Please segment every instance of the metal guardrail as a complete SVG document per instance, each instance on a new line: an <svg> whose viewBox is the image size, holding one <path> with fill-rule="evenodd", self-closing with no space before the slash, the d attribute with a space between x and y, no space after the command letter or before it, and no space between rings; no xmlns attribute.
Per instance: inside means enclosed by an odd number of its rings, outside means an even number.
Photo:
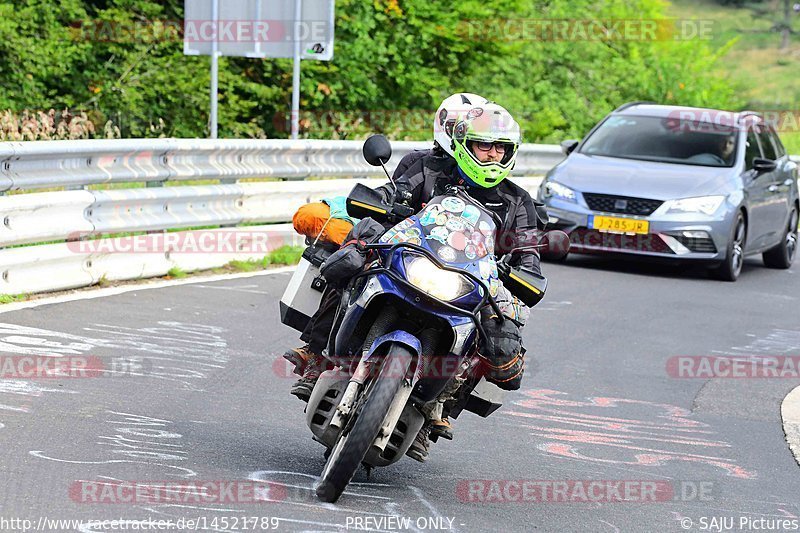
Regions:
<svg viewBox="0 0 800 533"><path fill-rule="evenodd" d="M94 284L103 279L111 281L164 275L174 266L186 271L217 267L236 259L244 260L263 257L267 251L285 243L302 243L287 223L300 205L326 197L345 195L359 179L304 180L310 177L380 177L367 183L370 187L384 183L383 171L364 162L361 153L362 141L137 139L131 140L56 141L0 143L0 193L7 191L35 190L54 188L82 189L0 196L0 294L15 294L66 289ZM205 226L229 226L218 230L203 230L204 235L235 235L246 240L268 235L267 247L250 247L217 253L195 253L168 246L148 251L121 251L121 239L107 234L173 230ZM543 174L563 159L559 146L526 144L521 146L514 172L515 181L533 193L541 179L523 177ZM85 190L88 185L140 182L156 185L206 179L223 181L221 185L212 185ZM429 143L395 142L390 171L404 155L416 149L429 149ZM281 178L289 181L235 182L245 178ZM198 232L187 231L169 234L182 239L194 239ZM87 251L74 243L100 237ZM270 226L251 226L266 223Z"/></svg>
<svg viewBox="0 0 800 533"><path fill-rule="evenodd" d="M218 267L232 260L258 259L282 244L303 242L287 223L299 206L322 198L348 194L356 179L304 180L310 177L381 177L384 172L362 160L362 141L138 139L125 140L52 141L0 143L0 192L27 191L31 193L0 196L0 295L60 290L90 285L104 279L110 281L165 275L174 266L186 271ZM187 231L169 236L190 241L197 238L245 240L262 238L264 246L249 246L231 251L193 252L165 244L146 251L125 250L127 242L113 234L153 232L208 226L227 226L219 230ZM559 147L526 145L520 151L516 172L541 175L561 159ZM429 143L395 142L390 172L405 154L430 147ZM87 186L148 181L148 188L87 190ZM223 184L164 187L158 185L208 179L220 180ZM281 178L289 181L235 183L243 178ZM34 192L45 188L68 188L57 192ZM77 245L87 239L96 239L89 248ZM267 223L274 225L233 227L237 225ZM375 186L384 182L385 177L369 185Z"/></svg>
<svg viewBox="0 0 800 533"><path fill-rule="evenodd" d="M125 139L117 140L40 141L0 143L0 192L12 190L29 190L59 187L84 187L90 185L132 182L159 182L212 179L231 180L247 178L280 178L296 180L317 176L333 177L382 175L382 170L367 164L361 155L362 141L283 140ZM547 145L522 145L514 173L522 176L544 173L563 158L558 146ZM430 148L430 143L410 142L393 142L395 154L389 166L396 165L402 156L414 150Z"/></svg>

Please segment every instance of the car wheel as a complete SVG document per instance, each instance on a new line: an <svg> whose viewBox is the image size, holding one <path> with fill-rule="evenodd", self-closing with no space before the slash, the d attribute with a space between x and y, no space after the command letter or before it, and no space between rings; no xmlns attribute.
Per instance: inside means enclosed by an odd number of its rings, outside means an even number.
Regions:
<svg viewBox="0 0 800 533"><path fill-rule="evenodd" d="M775 247L762 254L764 265L770 268L787 269L791 266L797 249L798 233L798 212L796 208L793 208L789 218L789 223L784 233L781 243Z"/></svg>
<svg viewBox="0 0 800 533"><path fill-rule="evenodd" d="M744 260L744 254L746 234L746 224L743 214L740 210L736 216L733 226L732 233L729 240L724 261L717 267L711 270L711 273L716 279L733 282L737 280L741 272Z"/></svg>

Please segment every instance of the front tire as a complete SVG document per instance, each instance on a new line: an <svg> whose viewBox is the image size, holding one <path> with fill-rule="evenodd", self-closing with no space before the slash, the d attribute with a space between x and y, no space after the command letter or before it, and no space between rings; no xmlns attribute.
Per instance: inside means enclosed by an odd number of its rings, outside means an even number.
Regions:
<svg viewBox="0 0 800 533"><path fill-rule="evenodd" d="M354 414L355 420L345 428L331 451L316 488L317 497L324 502L335 503L344 491L376 437L392 402L398 391L412 362L413 354L403 345L391 342L379 374L375 379L368 396L358 412Z"/></svg>
<svg viewBox="0 0 800 533"><path fill-rule="evenodd" d="M798 233L798 213L796 208L793 208L790 214L788 225L784 233L782 241L779 245L767 251L762 254L763 261L766 267L778 269L787 269L791 267L797 249Z"/></svg>
<svg viewBox="0 0 800 533"><path fill-rule="evenodd" d="M746 241L746 234L747 226L743 214L740 210L736 216L733 226L732 234L729 240L724 261L717 267L711 270L711 273L714 278L724 281L735 282L738 278L741 272L744 260L744 253Z"/></svg>

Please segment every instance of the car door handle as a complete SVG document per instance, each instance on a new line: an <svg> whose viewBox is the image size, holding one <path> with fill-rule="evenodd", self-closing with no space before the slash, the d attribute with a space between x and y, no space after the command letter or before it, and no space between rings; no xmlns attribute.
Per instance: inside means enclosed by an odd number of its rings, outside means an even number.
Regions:
<svg viewBox="0 0 800 533"><path fill-rule="evenodd" d="M773 184L768 187L768 191L770 192L774 192L778 190L778 186Z"/></svg>

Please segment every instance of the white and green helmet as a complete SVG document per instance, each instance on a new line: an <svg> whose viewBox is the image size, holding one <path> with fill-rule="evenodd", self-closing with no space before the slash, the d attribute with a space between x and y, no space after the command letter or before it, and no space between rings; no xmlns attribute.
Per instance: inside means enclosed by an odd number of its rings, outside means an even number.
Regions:
<svg viewBox="0 0 800 533"><path fill-rule="evenodd" d="M452 136L454 157L463 173L477 186L487 188L496 186L507 177L514 165L520 141L520 129L518 124L506 109L494 102L472 108L464 113L454 127ZM505 150L502 159L498 162L482 162L474 153L472 147L473 143L502 143Z"/></svg>
<svg viewBox="0 0 800 533"><path fill-rule="evenodd" d="M433 122L433 130L434 142L443 150L452 157L454 157L452 147L452 131L456 123L463 114L470 109L484 105L489 102L487 99L479 95L471 93L456 93L443 100L436 112Z"/></svg>

